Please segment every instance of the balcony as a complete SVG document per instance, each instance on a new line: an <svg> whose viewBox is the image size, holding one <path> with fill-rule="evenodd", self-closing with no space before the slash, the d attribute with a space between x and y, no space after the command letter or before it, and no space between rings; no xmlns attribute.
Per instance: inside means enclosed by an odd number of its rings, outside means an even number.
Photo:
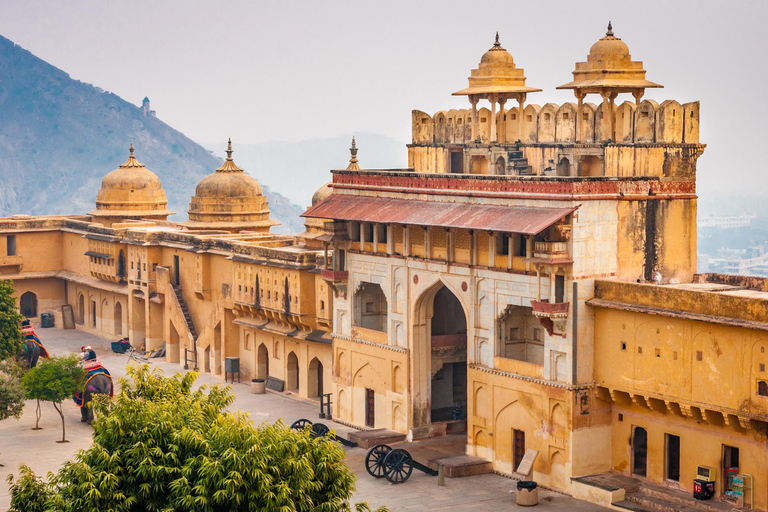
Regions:
<svg viewBox="0 0 768 512"><path fill-rule="evenodd" d="M547 300L541 301L531 301L531 306L533 310L533 315L538 318L540 323L550 336L557 335L566 338L566 326L569 309L569 302L555 303L551 303Z"/></svg>
<svg viewBox="0 0 768 512"><path fill-rule="evenodd" d="M347 282L349 271L324 270L321 271L321 277L326 280L334 283L343 282Z"/></svg>
<svg viewBox="0 0 768 512"><path fill-rule="evenodd" d="M533 263L550 264L558 265L571 263L573 262L568 253L568 243L564 241L551 242L537 241L534 242L533 257L526 260Z"/></svg>
<svg viewBox="0 0 768 512"><path fill-rule="evenodd" d="M20 271L23 265L23 260L22 256L18 255L13 255L9 256L0 256L0 267L17 267L15 271Z"/></svg>

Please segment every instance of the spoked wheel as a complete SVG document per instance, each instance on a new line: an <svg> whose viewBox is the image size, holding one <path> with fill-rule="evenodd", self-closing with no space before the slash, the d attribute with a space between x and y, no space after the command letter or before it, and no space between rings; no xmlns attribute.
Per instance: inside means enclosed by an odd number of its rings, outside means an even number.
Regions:
<svg viewBox="0 0 768 512"><path fill-rule="evenodd" d="M314 424L309 420L307 419L300 419L298 420L297 420L291 424L290 428L294 430L303 430L306 426L310 425L310 426Z"/></svg>
<svg viewBox="0 0 768 512"><path fill-rule="evenodd" d="M370 475L376 478L381 478L385 476L384 460L388 454L392 451L391 447L387 445L381 444L382 445L377 445L370 449L366 455L365 462L366 469Z"/></svg>
<svg viewBox="0 0 768 512"><path fill-rule="evenodd" d="M329 427L322 423L318 423L316 424L312 424L313 437L322 437L329 433L330 431Z"/></svg>
<svg viewBox="0 0 768 512"><path fill-rule="evenodd" d="M385 476L388 481L393 484L397 484L405 482L410 476L413 470L413 463L411 455L408 451L401 449L395 449L387 454L383 462L385 472Z"/></svg>

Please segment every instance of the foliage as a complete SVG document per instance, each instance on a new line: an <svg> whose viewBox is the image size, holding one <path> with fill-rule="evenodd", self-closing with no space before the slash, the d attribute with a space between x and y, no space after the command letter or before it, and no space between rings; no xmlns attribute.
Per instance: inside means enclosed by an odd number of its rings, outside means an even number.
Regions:
<svg viewBox="0 0 768 512"><path fill-rule="evenodd" d="M64 400L72 397L74 393L80 391L85 374L84 370L80 365L80 360L77 355L72 354L65 357L53 357L43 360L22 377L21 382L28 399L34 399L52 402L62 421L62 442L65 442L66 431L63 411L61 405Z"/></svg>
<svg viewBox="0 0 768 512"><path fill-rule="evenodd" d="M255 427L245 414L226 412L234 399L229 387L191 389L198 374L189 373L168 378L142 365L128 368L129 379L120 379L121 391L112 402L96 396L94 408L101 414L94 424L94 444L65 465L52 482L56 491L48 498L46 510L77 511L81 510L124 511L133 510L197 512L220 511L329 511L348 510L355 477L343 462L344 451L337 443L311 437L309 430L298 432L286 428L281 422ZM19 494L27 491L17 486L13 492ZM368 504L360 504L355 510L366 510Z"/></svg>
<svg viewBox="0 0 768 512"><path fill-rule="evenodd" d="M7 481L10 485L11 501L9 512L45 512L48 504L54 501L55 493L55 488L51 482L52 474L49 473L49 481L44 481L35 475L33 471L26 465L21 465L19 478L14 482L13 474L8 476Z"/></svg>
<svg viewBox="0 0 768 512"><path fill-rule="evenodd" d="M17 310L16 300L13 296L14 290L12 281L6 280L0 280L0 360L3 360L14 357L19 353L23 344L24 340L20 327L20 323L23 318Z"/></svg>
<svg viewBox="0 0 768 512"><path fill-rule="evenodd" d="M25 393L20 381L20 370L18 366L10 361L4 361L0 363L0 420L12 417L18 419L21 415L25 401Z"/></svg>

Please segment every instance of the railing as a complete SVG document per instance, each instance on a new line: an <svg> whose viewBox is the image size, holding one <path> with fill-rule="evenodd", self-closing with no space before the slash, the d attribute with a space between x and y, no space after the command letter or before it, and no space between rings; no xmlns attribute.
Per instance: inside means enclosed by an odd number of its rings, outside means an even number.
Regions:
<svg viewBox="0 0 768 512"><path fill-rule="evenodd" d="M534 244L534 253L553 254L567 254L567 242L545 242L536 241Z"/></svg>
<svg viewBox="0 0 768 512"><path fill-rule="evenodd" d="M543 300L541 301L531 301L534 316L561 317L567 316L569 311L569 302L555 303L551 303L547 300Z"/></svg>
<svg viewBox="0 0 768 512"><path fill-rule="evenodd" d="M321 277L326 280L331 281L348 281L348 271L344 271L326 270L325 269L321 271Z"/></svg>

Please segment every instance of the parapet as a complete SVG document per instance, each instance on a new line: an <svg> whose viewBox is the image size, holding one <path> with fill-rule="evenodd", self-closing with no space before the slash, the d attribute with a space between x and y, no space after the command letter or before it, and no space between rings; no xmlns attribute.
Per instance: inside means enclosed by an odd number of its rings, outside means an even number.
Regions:
<svg viewBox="0 0 768 512"><path fill-rule="evenodd" d="M700 105L699 101L682 104L674 100L667 100L660 104L647 99L637 104L627 101L613 108L615 137L604 132L602 120L604 108L591 103L583 103L581 121L577 123L578 109L575 103L568 102L561 105L547 103L542 107L533 103L525 106L521 115L517 106L499 111L496 116L498 144L510 144L518 142L524 144L602 144L608 142L620 144L699 144L699 113ZM418 110L412 111L412 143L416 145L468 144L476 142L472 140L472 111L468 109L438 111L433 116ZM491 131L491 110L482 107L478 112L478 137L481 143L489 143Z"/></svg>

